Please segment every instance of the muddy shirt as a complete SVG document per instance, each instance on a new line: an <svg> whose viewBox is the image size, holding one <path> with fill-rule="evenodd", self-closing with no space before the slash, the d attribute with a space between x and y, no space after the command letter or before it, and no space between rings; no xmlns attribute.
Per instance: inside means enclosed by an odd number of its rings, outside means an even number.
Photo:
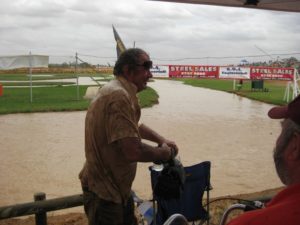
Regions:
<svg viewBox="0 0 300 225"><path fill-rule="evenodd" d="M136 94L137 90L136 86L126 80L122 77L118 77L102 87L88 109L85 122L85 149L86 161L84 167L79 175L83 186L88 186L89 189L98 195L102 199L119 203L126 202L130 194L131 188L136 172L137 163L131 163L126 160L122 151L116 141L123 138L132 137L140 138L138 127L138 122L140 118L140 108Z"/></svg>

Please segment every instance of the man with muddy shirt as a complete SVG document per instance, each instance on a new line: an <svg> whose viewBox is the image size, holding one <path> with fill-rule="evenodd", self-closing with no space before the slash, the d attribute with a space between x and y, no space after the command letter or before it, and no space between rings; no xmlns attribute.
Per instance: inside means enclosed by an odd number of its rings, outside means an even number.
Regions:
<svg viewBox="0 0 300 225"><path fill-rule="evenodd" d="M277 173L282 182L286 185L286 188L280 192L269 202L265 208L248 212L229 223L229 225L300 225L300 95L286 106L273 107L268 114L271 119L284 119L282 122L282 128L281 133L277 140L273 155Z"/></svg>
<svg viewBox="0 0 300 225"><path fill-rule="evenodd" d="M83 190L84 208L89 221L89 225L105 225L138 224L134 215L134 203L131 194L131 186L136 174L137 162L143 162L166 161L178 153L178 149L175 142L166 139L145 125L139 123L141 111L136 94L145 89L148 81L152 76L150 70L152 64L147 53L141 49L133 48L124 51L119 57L114 68L114 74L116 78L102 87L88 109L85 122L85 151L86 161L82 170L79 175ZM141 139L145 139L157 143L159 147L154 147L150 145L143 143Z"/></svg>

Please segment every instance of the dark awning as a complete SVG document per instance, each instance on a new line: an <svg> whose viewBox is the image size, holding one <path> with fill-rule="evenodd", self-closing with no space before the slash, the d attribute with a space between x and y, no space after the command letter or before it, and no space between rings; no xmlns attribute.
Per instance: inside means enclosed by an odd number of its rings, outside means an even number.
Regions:
<svg viewBox="0 0 300 225"><path fill-rule="evenodd" d="M260 9L275 10L293 12L300 12L300 0L151 0L154 1L162 1L173 2L188 3L199 4L210 5L223 6L238 7L249 8Z"/></svg>

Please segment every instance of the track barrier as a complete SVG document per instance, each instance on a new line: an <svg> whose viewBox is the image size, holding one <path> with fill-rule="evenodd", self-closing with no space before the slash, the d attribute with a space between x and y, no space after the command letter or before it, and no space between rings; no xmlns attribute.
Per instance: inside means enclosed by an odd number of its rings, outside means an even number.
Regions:
<svg viewBox="0 0 300 225"><path fill-rule="evenodd" d="M25 203L8 206L0 207L0 220L5 219L16 217L31 215L35 215L35 219L36 225L47 225L47 212L65 209L84 205L83 204L83 199L82 194L63 197L54 199L46 200L46 194L42 192L34 193L34 202Z"/></svg>

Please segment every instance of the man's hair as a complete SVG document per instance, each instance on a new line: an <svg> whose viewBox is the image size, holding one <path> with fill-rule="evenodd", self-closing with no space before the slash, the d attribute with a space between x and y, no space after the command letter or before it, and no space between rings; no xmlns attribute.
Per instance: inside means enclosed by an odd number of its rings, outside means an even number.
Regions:
<svg viewBox="0 0 300 225"><path fill-rule="evenodd" d="M283 183L286 184L288 183L289 179L288 171L286 170L286 166L283 159L284 152L295 132L300 134L300 126L296 123L290 119L285 119L282 123L282 125L285 124L282 129L281 138L280 142L277 144L274 150L273 155L276 169L279 176Z"/></svg>
<svg viewBox="0 0 300 225"><path fill-rule="evenodd" d="M115 64L114 68L113 73L115 76L119 76L123 74L123 67L128 64L128 68L129 72L135 70L136 66L139 62L141 55L146 54L147 54L144 50L137 48L130 48L121 53L121 54Z"/></svg>

